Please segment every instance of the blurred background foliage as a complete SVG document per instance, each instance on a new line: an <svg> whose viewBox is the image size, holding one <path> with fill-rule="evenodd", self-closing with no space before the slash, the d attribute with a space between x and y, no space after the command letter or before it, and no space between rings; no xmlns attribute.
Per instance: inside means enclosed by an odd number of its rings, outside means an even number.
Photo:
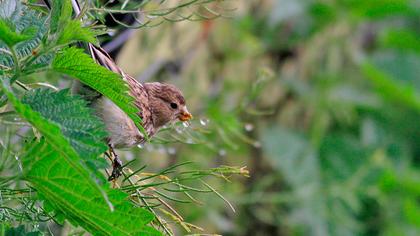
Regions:
<svg viewBox="0 0 420 236"><path fill-rule="evenodd" d="M419 235L420 227L420 45L420 0L251 0L246 1L227 1L228 8L236 8L218 19L192 22L165 23L155 27L130 30L128 39L116 53L111 53L125 71L142 81L162 81L175 84L183 90L190 110L195 117L189 126L178 124L163 130L153 142L137 149L118 152L128 161L136 159L130 166L132 170L147 164L147 172L158 172L174 164L192 161L189 167L181 166L179 171L191 169L206 169L222 165L247 166L250 172L250 178L209 178L208 182L237 208L235 214L223 200L211 194L197 194L197 206L175 202L174 206L186 221L204 228L204 232L228 235ZM106 48L112 46L113 34L101 38ZM68 83L52 76L56 87L67 87ZM11 136L11 128L2 127L2 137ZM12 124L20 121L1 119L1 123ZM112 21L102 16L108 26L113 27ZM175 233L180 235L189 233L180 228ZM2 142L3 148L10 144Z"/></svg>
<svg viewBox="0 0 420 236"><path fill-rule="evenodd" d="M157 78L179 85L184 90L190 107L196 117L191 127L208 130L201 137L184 141L193 145L173 144L175 154L159 155L159 147L149 151L141 151L141 161L158 169L172 162L190 160L203 167L216 166L221 163L249 167L251 177L230 182L221 181L212 183L238 208L235 215L221 202L210 196L201 198L205 205L181 210L185 218L211 232L227 235L418 235L420 223L420 181L419 177L420 103L419 55L420 49L420 1L398 0L295 1L287 0L267 1L231 1L236 8L231 17L197 23L185 22L137 31L118 55L118 63L129 72L142 78L151 65L163 64Z"/></svg>

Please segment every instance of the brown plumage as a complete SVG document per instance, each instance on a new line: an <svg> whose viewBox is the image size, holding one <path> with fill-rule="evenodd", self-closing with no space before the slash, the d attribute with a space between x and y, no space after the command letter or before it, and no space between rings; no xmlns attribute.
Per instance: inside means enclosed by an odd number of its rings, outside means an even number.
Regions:
<svg viewBox="0 0 420 236"><path fill-rule="evenodd" d="M170 122L178 120L184 121L189 120L192 116L188 111L182 93L175 86L156 82L141 84L130 76L124 74L124 78L127 82L130 88L130 93L135 99L135 105L141 110L138 114L142 121L142 125L146 131L149 137L152 137L161 127ZM109 143L112 148L121 148L130 147L144 142L145 140L142 133L137 128L131 119L118 107L105 97L101 96L92 101L92 106L104 122L109 133Z"/></svg>
<svg viewBox="0 0 420 236"><path fill-rule="evenodd" d="M89 44L89 50L94 60L99 64L109 69L114 72L122 75L122 79L126 81L130 89L130 93L134 98L134 104L140 109L138 114L142 121L142 125L147 133L148 137L152 137L159 129L166 124L177 120L186 121L192 118L192 116L187 109L185 100L180 90L173 85L156 82L142 84L132 77L123 72L103 49ZM118 107L111 101L85 85L78 84L76 92L87 98L99 117L104 121L109 134L108 141L111 151L114 155L113 170L109 180L113 180L121 175L121 168L122 164L113 151L113 148L123 148L130 147L145 142L145 138L130 118Z"/></svg>

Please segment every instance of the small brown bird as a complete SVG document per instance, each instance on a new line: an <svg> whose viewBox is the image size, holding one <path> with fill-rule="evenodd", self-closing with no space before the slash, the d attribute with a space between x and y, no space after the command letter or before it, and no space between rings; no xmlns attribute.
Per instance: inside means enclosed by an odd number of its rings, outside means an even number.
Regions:
<svg viewBox="0 0 420 236"><path fill-rule="evenodd" d="M104 49L88 43L88 47L91 55L96 62L112 71L121 75L123 80L127 82L131 94L134 98L134 104L141 110L138 114L142 120L142 125L147 133L148 137L153 136L160 128L166 124L178 120L187 121L193 117L187 109L185 100L180 90L174 86L169 84L155 82L142 84L132 77L122 71ZM113 170L109 180L117 179L121 174L122 164L113 150L115 148L125 148L144 143L146 139L133 122L122 110L111 101L86 85L78 83L75 86L74 91L86 99L94 109L99 117L103 120L109 135L107 142L114 157L113 166ZM73 8L76 14L79 15L81 11L80 6L77 0L71 0ZM44 1L49 5L48 1Z"/></svg>
<svg viewBox="0 0 420 236"><path fill-rule="evenodd" d="M142 84L132 77L123 72L106 52L102 48L89 44L89 51L95 61L99 64L109 69L114 72L122 75L122 79L126 81L130 89L130 93L134 98L134 104L140 111L138 114L142 120L142 125L147 133L148 137L153 136L160 128L166 124L178 120L183 121L187 121L193 117L188 111L184 97L181 91L173 85L156 82ZM113 170L109 180L117 179L121 174L122 163L112 149L117 148L125 148L144 143L146 139L133 122L123 111L110 100L83 84L77 83L74 90L78 94L87 99L98 115L105 123L109 136L107 141L111 151L114 155Z"/></svg>

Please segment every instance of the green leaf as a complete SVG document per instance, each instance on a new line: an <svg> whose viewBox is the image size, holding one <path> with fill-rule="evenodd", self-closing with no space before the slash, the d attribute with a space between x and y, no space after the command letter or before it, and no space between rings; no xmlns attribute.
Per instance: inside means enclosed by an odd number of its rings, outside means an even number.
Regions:
<svg viewBox="0 0 420 236"><path fill-rule="evenodd" d="M73 172L78 173L88 179L91 180L84 184L97 191L102 192L98 184L99 183L94 182L90 176L92 176L81 164L81 159L78 154L67 139L63 135L61 131L59 126L51 122L45 118L39 113L33 110L32 110L30 106L23 103L16 98L12 91L10 87L9 80L3 78L1 84L4 92L8 98L9 102L13 105L17 113L18 113L37 129L46 139L49 144L58 152L65 157L65 161L73 168ZM97 177L100 176L97 169L92 175ZM107 197L103 196L102 201L106 203L106 198Z"/></svg>
<svg viewBox="0 0 420 236"><path fill-rule="evenodd" d="M286 180L294 187L301 187L304 185L316 184L320 182L319 164L317 155L308 140L303 134L278 126L274 126L264 132L264 135L262 141L263 145L267 151L267 154L272 162L274 167L279 168L283 173ZM298 166L301 172L297 174L294 170Z"/></svg>
<svg viewBox="0 0 420 236"><path fill-rule="evenodd" d="M104 125L97 117L93 115L91 111L87 106L85 101L78 97L70 95L68 90L63 90L59 92L55 92L45 89L35 89L27 92L23 98L22 102L30 106L33 110L38 112L49 121L59 126L62 133L67 139L80 156L90 164L94 164L94 168L104 168L106 165L105 159L97 156L102 154L107 150L107 146L104 141L107 136Z"/></svg>
<svg viewBox="0 0 420 236"><path fill-rule="evenodd" d="M59 53L54 60L52 66L55 71L63 73L78 79L85 84L89 86L110 99L112 101L131 118L136 125L143 134L147 134L141 124L141 118L138 116L139 110L133 103L134 99L129 93L129 88L125 81L121 77L121 75L116 74L101 66L95 63L91 57L84 53L82 49L72 47L64 50Z"/></svg>
<svg viewBox="0 0 420 236"><path fill-rule="evenodd" d="M0 19L2 15L7 25L14 33L24 37L25 41L21 41L17 44L14 45L18 60L32 54L36 48L40 45L42 39L45 35L48 29L46 23L47 17L22 5L20 1L8 1L0 2L0 8L3 12L0 9ZM0 51L0 64L9 67L13 67L14 63L11 54ZM0 48L4 48L4 51L8 51L6 45L10 47L10 45L5 43L0 39ZM41 58L39 58L34 63L38 63ZM45 61L43 56L41 56L43 61ZM4 35L0 34L0 38ZM52 61L50 57L48 61ZM42 66L46 65L44 62Z"/></svg>
<svg viewBox="0 0 420 236"><path fill-rule="evenodd" d="M72 10L71 1L67 1L55 0L52 4L51 16L50 25L50 31L52 34L57 33L58 37L57 42L58 45L67 44L76 41L95 42L95 36L93 32L88 28L83 28L80 20L72 20L71 18Z"/></svg>
<svg viewBox="0 0 420 236"><path fill-rule="evenodd" d="M45 208L54 211L59 217L68 219L72 224L81 226L95 235L160 235L157 231L145 225L153 219L153 214L143 209L134 207L129 201L128 196L119 190L110 189L108 184L100 186L92 180L89 173L80 163L80 158L67 139L62 135L59 127L45 118L39 113L32 110L30 106L22 103L13 94L7 79L2 79L2 88L17 112L37 129L45 138L38 143L33 143L26 147L26 153L22 159L25 179L36 188L41 199L45 199Z"/></svg>
<svg viewBox="0 0 420 236"><path fill-rule="evenodd" d="M29 232L26 230L24 225L19 225L19 226L12 228L14 227L9 227L5 230L4 234L1 234L0 235L18 236L42 236L43 234L39 231L38 230L36 231ZM1 233L1 230L0 232Z"/></svg>
<svg viewBox="0 0 420 236"><path fill-rule="evenodd" d="M52 0L52 5L50 23L50 29L51 33L56 33L56 32L61 30L66 26L67 22L71 20L72 9L71 2L72 1L55 0L53 2Z"/></svg>
<svg viewBox="0 0 420 236"><path fill-rule="evenodd" d="M342 134L333 134L329 133L323 140L321 144L319 153L320 157L320 161L323 171L325 181L335 182L338 181L345 181L351 177L369 158L370 153L366 151L365 147L360 143L358 139L350 135L346 136ZM347 161L351 159L351 162Z"/></svg>
<svg viewBox="0 0 420 236"><path fill-rule="evenodd" d="M420 35L414 31L410 30L391 30L381 39L383 45L384 43L384 46L389 47L395 48L403 50L411 50L417 53L420 53Z"/></svg>
<svg viewBox="0 0 420 236"><path fill-rule="evenodd" d="M356 14L363 17L372 18L383 18L388 16L403 15L415 15L419 13L418 11L409 0L351 0L344 3L348 4Z"/></svg>
<svg viewBox="0 0 420 236"><path fill-rule="evenodd" d="M103 195L86 184L90 179L73 170L64 157L49 144L43 141L40 142L32 144L22 159L25 179L31 183L49 204L48 208L52 207L56 213L62 214L75 226L79 225L94 235L161 235L158 231L146 225L153 219L153 215L146 210L136 207L129 202L128 195L118 190L109 188L107 185L103 188L114 208L111 210L107 204L101 200Z"/></svg>
<svg viewBox="0 0 420 236"><path fill-rule="evenodd" d="M91 43L95 42L95 36L93 32L88 28L86 28L82 27L81 22L78 20L71 20L66 24L57 41L57 45L66 44L75 41L80 41L91 42Z"/></svg>
<svg viewBox="0 0 420 236"><path fill-rule="evenodd" d="M24 104L20 101L17 98L13 93L10 86L8 79L2 79L2 88L4 92L8 98L9 102L13 105L17 113L18 113L37 129L47 140L50 144L53 147L67 157L67 161L72 164L74 168L83 173L85 173L84 168L80 164L80 159L77 153L70 144L68 140L63 136L58 126L48 121L48 120L41 116L41 114L32 110L30 106ZM94 186L98 188L96 184Z"/></svg>
<svg viewBox="0 0 420 236"><path fill-rule="evenodd" d="M395 101L417 110L420 111L420 97L412 86L405 85L400 83L392 78L391 76L370 64L366 63L362 68L362 70L365 75L373 84L381 95L388 99Z"/></svg>
<svg viewBox="0 0 420 236"><path fill-rule="evenodd" d="M406 218L407 218L410 223L417 226L418 227L420 227L420 205L416 199L410 198L406 198L404 202L403 210Z"/></svg>
<svg viewBox="0 0 420 236"><path fill-rule="evenodd" d="M2 19L0 19L0 38L4 43L10 47L11 47L20 42L30 39L33 35L33 31L32 30L32 34L21 34L16 32L13 26L9 23Z"/></svg>

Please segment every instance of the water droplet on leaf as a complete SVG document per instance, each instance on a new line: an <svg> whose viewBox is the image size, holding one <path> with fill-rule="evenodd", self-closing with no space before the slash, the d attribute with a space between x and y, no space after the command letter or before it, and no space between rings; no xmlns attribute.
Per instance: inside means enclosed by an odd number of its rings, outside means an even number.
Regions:
<svg viewBox="0 0 420 236"><path fill-rule="evenodd" d="M245 124L245 130L249 132L253 130L254 128L253 124L250 123L246 123L248 124Z"/></svg>
<svg viewBox="0 0 420 236"><path fill-rule="evenodd" d="M220 149L218 153L220 156L225 156L226 154L226 150L224 149Z"/></svg>
<svg viewBox="0 0 420 236"><path fill-rule="evenodd" d="M167 149L167 153L171 155L177 154L176 153L176 149L174 147L170 147Z"/></svg>
<svg viewBox="0 0 420 236"><path fill-rule="evenodd" d="M203 118L201 120L200 118L200 123L202 126L206 126L209 122L209 119Z"/></svg>

